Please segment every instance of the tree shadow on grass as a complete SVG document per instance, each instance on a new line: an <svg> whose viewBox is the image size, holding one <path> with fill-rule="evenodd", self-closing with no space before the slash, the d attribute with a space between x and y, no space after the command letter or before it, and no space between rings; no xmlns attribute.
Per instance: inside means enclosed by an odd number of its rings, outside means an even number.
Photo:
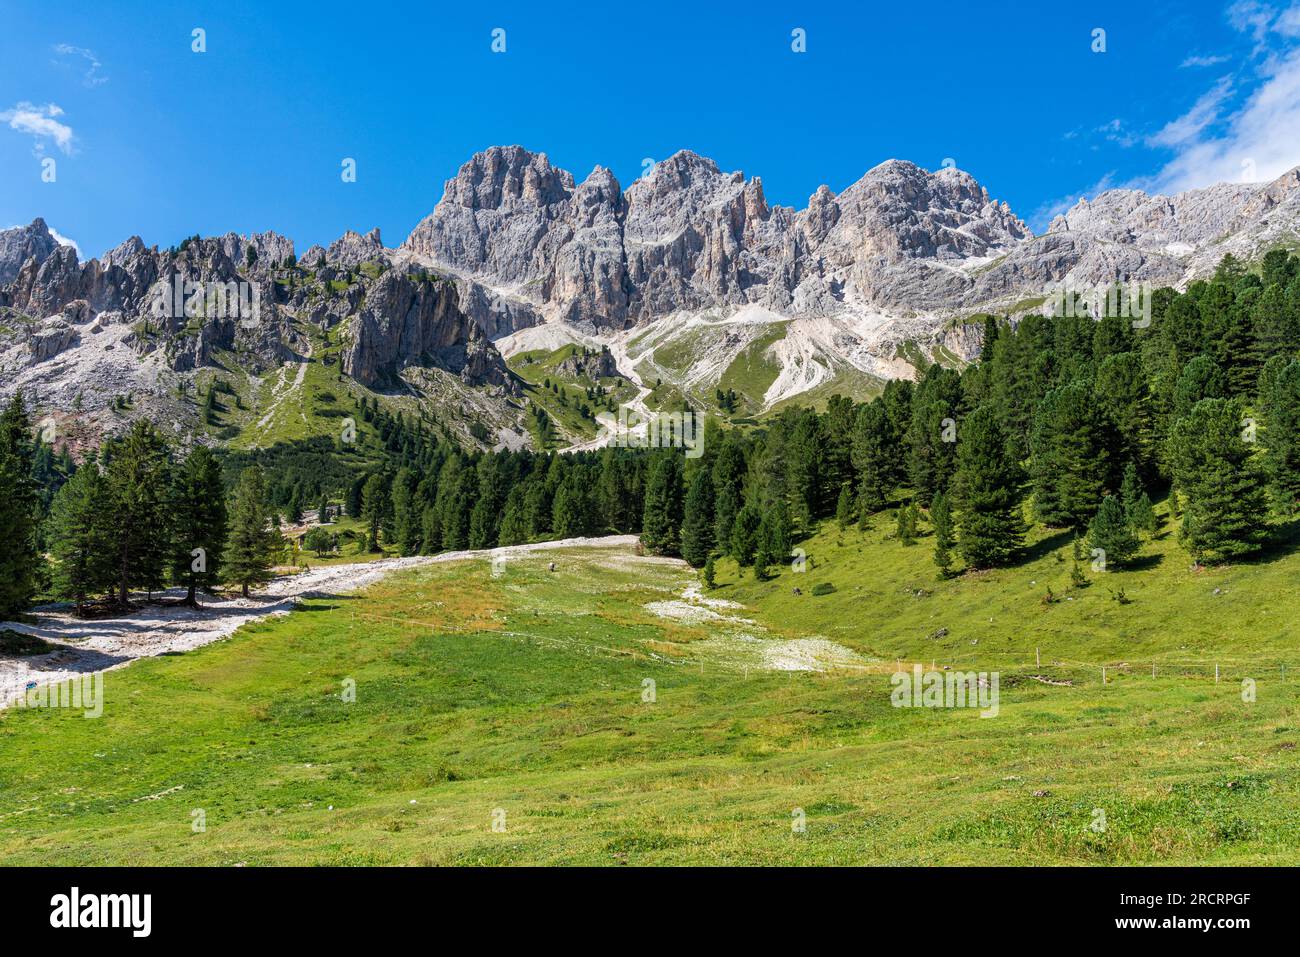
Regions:
<svg viewBox="0 0 1300 957"><path fill-rule="evenodd" d="M1026 547L1022 554L1022 561L1029 562L1039 560L1056 551L1067 546L1072 542L1074 535L1073 531L1069 529L1062 529Z"/></svg>

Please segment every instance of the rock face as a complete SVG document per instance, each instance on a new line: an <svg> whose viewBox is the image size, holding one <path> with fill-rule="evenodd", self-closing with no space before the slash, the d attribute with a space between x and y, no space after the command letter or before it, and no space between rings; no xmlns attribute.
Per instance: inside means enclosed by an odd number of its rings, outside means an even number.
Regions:
<svg viewBox="0 0 1300 957"><path fill-rule="evenodd" d="M38 267L58 246L43 219L37 218L28 226L0 231L0 285L12 281L29 259L33 259Z"/></svg>
<svg viewBox="0 0 1300 957"><path fill-rule="evenodd" d="M1002 202L994 201L970 175L954 168L930 172L897 159L882 163L837 196L823 185L801 211L767 204L760 179L722 171L712 161L685 150L661 162L624 191L610 172L599 166L581 184L542 155L511 145L475 155L446 185L443 198L400 247L416 259L446 269L538 311L590 331L617 330L683 311L759 306L787 316L830 316L849 308L897 316L928 314L940 317L1007 307L1042 294L1054 284L1098 285L1126 279L1173 284L1210 271L1226 250L1251 258L1274 242L1295 240L1300 219L1300 169L1267 184L1226 184L1164 198L1130 190L1112 190L1056 219L1047 233L1038 237ZM497 324L510 325L497 309Z"/></svg>
<svg viewBox="0 0 1300 957"><path fill-rule="evenodd" d="M1070 208L1038 236L968 174L954 168L930 172L897 159L881 163L839 194L822 185L801 210L768 204L762 183L686 150L661 161L625 189L608 169L598 166L581 183L542 154L507 145L476 154L446 184L441 201L396 250L385 248L378 230L346 233L326 247L313 246L295 263L293 240L275 233L194 238L169 251L147 246L136 236L84 264L73 247L60 245L42 220L0 232L0 392L23 388L51 396L61 413L108 407L123 393L186 394L185 376L232 360L251 377L307 360L314 341L328 334L345 374L371 389L445 386L462 401L472 386L499 403L480 403L473 414L520 414L519 387L493 341L608 343L615 348L573 357L569 374L604 377L646 362L656 375L704 395L739 354L765 336L765 355L782 369L761 400L769 404L827 383L846 369L874 377L915 374L907 357L918 345L969 358L978 347L981 326L958 321L977 312L1026 312L1062 283L1084 289L1132 280L1177 285L1210 273L1225 252L1251 261L1276 244L1300 244L1300 167L1265 184L1223 184L1166 197L1115 189ZM681 349L655 351L681 333Z"/></svg>
<svg viewBox="0 0 1300 957"><path fill-rule="evenodd" d="M460 374L469 385L494 384L517 392L517 385L506 369L503 360L473 321L459 309L456 286L447 281L404 275L390 269L369 288L364 304L354 321L354 333L343 357L343 371L365 386L380 386L394 379L403 368L412 364L431 365Z"/></svg>

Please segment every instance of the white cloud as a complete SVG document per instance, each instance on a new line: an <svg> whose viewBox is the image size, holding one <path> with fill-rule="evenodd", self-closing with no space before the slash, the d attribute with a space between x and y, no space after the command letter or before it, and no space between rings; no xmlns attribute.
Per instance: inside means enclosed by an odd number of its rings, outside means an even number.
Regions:
<svg viewBox="0 0 1300 957"><path fill-rule="evenodd" d="M101 64L94 52L88 49L60 42L53 47L54 52L61 56L78 56L84 59L88 65L83 77L84 84L89 87L93 87L106 83L108 78L99 75Z"/></svg>
<svg viewBox="0 0 1300 957"><path fill-rule="evenodd" d="M1206 56L1198 55L1190 55L1180 64L1180 68L1200 68L1214 66L1228 61L1230 57L1226 55L1210 55Z"/></svg>
<svg viewBox="0 0 1300 957"><path fill-rule="evenodd" d="M7 123L10 128L18 132L30 135L35 139L37 153L44 152L46 140L52 140L63 153L71 155L74 136L72 128L57 120L63 114L63 110L55 104L36 105L23 100L11 109L0 112L0 122Z"/></svg>
<svg viewBox="0 0 1300 957"><path fill-rule="evenodd" d="M1152 188L1168 192L1233 181L1269 181L1300 164L1300 44L1300 2L1281 11L1249 0L1241 0L1228 9L1229 20L1236 29L1251 36L1256 44L1256 55L1261 57L1250 95L1234 111L1224 114L1223 108L1232 90L1233 78L1224 77L1205 93L1188 113L1170 123L1148 140L1150 145L1172 149L1175 155L1151 181Z"/></svg>
<svg viewBox="0 0 1300 957"><path fill-rule="evenodd" d="M52 238L58 243L63 246L71 246L76 252L79 260L84 259L81 248L76 241L62 235L52 227L46 225Z"/></svg>
<svg viewBox="0 0 1300 957"><path fill-rule="evenodd" d="M1218 119L1220 107L1232 92L1232 76L1226 76L1219 79L1213 88L1202 95L1188 112L1167 124L1159 132L1148 138L1148 144L1156 146L1176 147L1194 139L1208 126Z"/></svg>

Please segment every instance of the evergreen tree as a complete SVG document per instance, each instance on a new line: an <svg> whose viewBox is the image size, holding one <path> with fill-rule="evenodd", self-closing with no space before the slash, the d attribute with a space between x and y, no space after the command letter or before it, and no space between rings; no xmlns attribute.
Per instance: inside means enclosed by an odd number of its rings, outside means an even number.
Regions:
<svg viewBox="0 0 1300 957"><path fill-rule="evenodd" d="M1120 498L1126 518L1134 527L1138 527L1135 520L1136 513L1141 496L1145 494L1138 476L1136 466L1131 461L1126 465L1121 485Z"/></svg>
<svg viewBox="0 0 1300 957"><path fill-rule="evenodd" d="M1107 495L1102 499L1102 503L1089 526L1088 543L1091 549L1103 551L1105 565L1123 565L1138 551L1139 541L1120 502L1115 496Z"/></svg>
<svg viewBox="0 0 1300 957"><path fill-rule="evenodd" d="M516 484L507 496L506 502L502 517L497 543L502 546L525 544L528 540L528 530L524 506L525 496L525 486Z"/></svg>
<svg viewBox="0 0 1300 957"><path fill-rule="evenodd" d="M362 475L355 478L349 485L345 499L345 511L347 516L353 518L360 518L362 514L364 489L368 476Z"/></svg>
<svg viewBox="0 0 1300 957"><path fill-rule="evenodd" d="M986 405L968 416L963 424L957 451L957 470L954 480L954 499L959 513L957 547L965 563L973 569L1009 563L1021 551L1025 529L1020 507L1019 485L1021 474L994 412Z"/></svg>
<svg viewBox="0 0 1300 957"><path fill-rule="evenodd" d="M1262 480L1251 461L1251 448L1241 436L1242 409L1236 400L1210 398L1198 402L1187 416L1176 421L1170 441L1176 487L1186 496L1181 537L1197 559L1222 560L1256 551L1266 536L1265 516L1267 509Z"/></svg>
<svg viewBox="0 0 1300 957"><path fill-rule="evenodd" d="M898 442L885 403L881 400L875 400L859 408L852 431L851 460L858 477L858 506L862 514L875 513L884 508L894 488L896 450L892 447Z"/></svg>
<svg viewBox="0 0 1300 957"><path fill-rule="evenodd" d="M694 567L700 567L711 555L714 543L714 491L710 469L698 468L695 472L685 499L681 539L681 552L684 559Z"/></svg>
<svg viewBox="0 0 1300 957"><path fill-rule="evenodd" d="M937 493L932 502L930 514L934 530L934 561L941 579L948 578L951 574L951 552L954 544L952 515L949 497L946 493Z"/></svg>
<svg viewBox="0 0 1300 957"><path fill-rule="evenodd" d="M47 535L53 560L51 572L51 590L56 597L75 602L77 615L83 615L88 597L111 590L115 581L111 538L108 490L97 464L91 459L73 474L54 497L48 522Z"/></svg>
<svg viewBox="0 0 1300 957"><path fill-rule="evenodd" d="M32 433L22 394L18 392L0 416L0 619L12 617L28 609L36 592L40 558L37 548L37 516L38 498L32 478L35 454Z"/></svg>
<svg viewBox="0 0 1300 957"><path fill-rule="evenodd" d="M592 508L586 494L587 485L583 477L577 470L565 477L554 497L552 526L556 538L580 537L591 534L594 530L591 522Z"/></svg>
<svg viewBox="0 0 1300 957"><path fill-rule="evenodd" d="M366 481L363 494L362 517L367 529L366 550L372 552L380 551L379 538L385 511L388 506L388 495L387 484L380 473L374 473Z"/></svg>
<svg viewBox="0 0 1300 957"><path fill-rule="evenodd" d="M169 506L172 550L171 560L173 580L184 583L187 589L186 604L197 605L196 593L199 586L210 590L218 581L227 532L227 514L220 465L215 456L206 446L197 445L175 470L172 480Z"/></svg>
<svg viewBox="0 0 1300 957"><path fill-rule="evenodd" d="M745 567L753 563L759 543L759 531L762 521L761 513L756 506L745 505L739 511L733 524L732 536L730 542L730 553L740 567Z"/></svg>
<svg viewBox="0 0 1300 957"><path fill-rule="evenodd" d="M711 554L706 560L703 571L703 580L706 587L711 590L716 587L716 574L715 569L714 556Z"/></svg>
<svg viewBox="0 0 1300 957"><path fill-rule="evenodd" d="M909 546L915 543L917 531L917 512L915 506L910 503L899 508L896 515L896 537L904 546Z"/></svg>
<svg viewBox="0 0 1300 957"><path fill-rule="evenodd" d="M166 448L157 430L146 420L137 420L123 440L111 445L106 477L111 499L115 545L115 558L118 582L118 601L125 606L131 586L141 585L152 588L161 582L163 568L171 542L164 531L167 527L168 493Z"/></svg>
<svg viewBox="0 0 1300 957"><path fill-rule="evenodd" d="M279 544L278 535L269 525L270 511L266 498L265 478L261 468L254 466L245 469L240 475L230 508L228 539L224 553L224 572L226 580L240 586L242 595L248 598L251 587L264 584L272 578L271 568Z"/></svg>
<svg viewBox="0 0 1300 957"><path fill-rule="evenodd" d="M845 483L841 487L837 501L836 510L836 521L841 531L845 530L854 523L853 510L853 498L849 484Z"/></svg>
<svg viewBox="0 0 1300 957"><path fill-rule="evenodd" d="M1049 391L1038 409L1032 433L1031 447L1033 456L1031 468L1035 494L1034 506L1039 518L1045 525L1080 530L1086 527L1100 500L1109 471L1108 454L1099 424L1091 388L1086 382L1076 380L1068 385Z"/></svg>
<svg viewBox="0 0 1300 957"><path fill-rule="evenodd" d="M1131 523L1135 529L1152 536L1158 531L1159 523L1151 499L1145 491L1138 497L1131 516Z"/></svg>
<svg viewBox="0 0 1300 957"><path fill-rule="evenodd" d="M674 451L656 456L646 488L641 540L646 549L653 554L670 555L679 553L683 504L682 487L682 457Z"/></svg>
<svg viewBox="0 0 1300 957"><path fill-rule="evenodd" d="M1209 356L1199 355L1187 363L1178 379L1175 391L1173 412L1175 419L1185 417L1200 400L1207 398L1227 398L1227 383L1222 371L1219 367Z"/></svg>
<svg viewBox="0 0 1300 957"><path fill-rule="evenodd" d="M1293 360L1280 371L1269 385L1264 401L1265 426L1263 436L1265 449L1264 464L1272 492L1281 512L1288 516L1294 514L1300 499L1300 360Z"/></svg>

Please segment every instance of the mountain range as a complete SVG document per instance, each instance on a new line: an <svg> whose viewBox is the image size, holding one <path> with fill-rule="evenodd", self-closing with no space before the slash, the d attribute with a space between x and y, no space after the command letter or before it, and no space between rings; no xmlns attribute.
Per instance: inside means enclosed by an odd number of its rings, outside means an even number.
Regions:
<svg viewBox="0 0 1300 957"><path fill-rule="evenodd" d="M838 194L822 185L801 210L767 203L762 183L686 150L656 164L626 189L602 166L580 182L541 154L510 145L477 153L446 183L442 199L397 247L385 247L377 229L297 253L291 240L275 233L193 238L164 251L135 237L85 263L40 220L0 232L0 392L22 389L52 433L79 448L145 414L187 436L246 447L336 430L348 396L365 395L429 420L467 445L581 445L595 434L594 409L618 400L644 411L670 406L715 407L721 393L729 414L747 420L793 401L817 401L836 391L863 396L933 360L958 365L978 351L981 325L962 320L988 311L1015 316L1042 309L1053 286L1088 290L1130 280L1178 287L1211 273L1226 252L1250 262L1274 246L1300 246L1300 167L1268 183L1221 184L1165 197L1122 188L1076 203L1039 235L965 171L887 160Z"/></svg>

